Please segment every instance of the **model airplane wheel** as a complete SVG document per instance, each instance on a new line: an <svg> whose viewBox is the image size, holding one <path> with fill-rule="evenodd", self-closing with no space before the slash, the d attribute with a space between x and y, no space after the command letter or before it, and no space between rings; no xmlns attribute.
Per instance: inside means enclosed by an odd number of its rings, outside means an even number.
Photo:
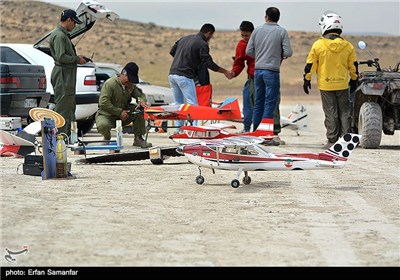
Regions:
<svg viewBox="0 0 400 280"><path fill-rule="evenodd" d="M196 183L200 185L204 183L204 177L200 175L196 177Z"/></svg>
<svg viewBox="0 0 400 280"><path fill-rule="evenodd" d="M250 176L247 176L243 177L243 182L246 186L247 185L251 183L251 177Z"/></svg>
<svg viewBox="0 0 400 280"><path fill-rule="evenodd" d="M231 186L234 188L238 188L240 186L240 182L238 180L234 179L233 181L232 179Z"/></svg>

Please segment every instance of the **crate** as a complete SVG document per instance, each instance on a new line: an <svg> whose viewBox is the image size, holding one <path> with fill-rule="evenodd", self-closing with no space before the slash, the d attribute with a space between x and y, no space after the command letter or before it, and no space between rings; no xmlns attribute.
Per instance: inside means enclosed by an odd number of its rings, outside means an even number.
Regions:
<svg viewBox="0 0 400 280"><path fill-rule="evenodd" d="M43 157L40 155L26 155L24 159L23 168L23 174L26 175L37 176L41 176L41 172L43 171Z"/></svg>
<svg viewBox="0 0 400 280"><path fill-rule="evenodd" d="M26 155L24 159L23 168L23 174L26 175L37 176L41 176L41 172L42 172L44 168L43 163L43 156L41 155ZM71 172L71 162L67 162L67 168L68 172Z"/></svg>
<svg viewBox="0 0 400 280"><path fill-rule="evenodd" d="M0 117L0 129L3 130L14 131L19 130L22 128L21 121L21 117Z"/></svg>

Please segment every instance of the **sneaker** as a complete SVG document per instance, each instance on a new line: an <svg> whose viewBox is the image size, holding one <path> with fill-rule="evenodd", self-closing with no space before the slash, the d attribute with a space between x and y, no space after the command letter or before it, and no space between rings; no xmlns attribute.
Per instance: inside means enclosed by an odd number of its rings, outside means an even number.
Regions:
<svg viewBox="0 0 400 280"><path fill-rule="evenodd" d="M264 141L262 144L266 146L279 146L280 144L279 140L278 142L276 138L272 138L274 139Z"/></svg>
<svg viewBox="0 0 400 280"><path fill-rule="evenodd" d="M280 143L280 145L285 145L285 141L282 139L278 137L277 137L276 141Z"/></svg>
<svg viewBox="0 0 400 280"><path fill-rule="evenodd" d="M148 142L147 142L140 136L135 136L133 144L133 146L137 146L141 148L147 148L152 147L152 144Z"/></svg>

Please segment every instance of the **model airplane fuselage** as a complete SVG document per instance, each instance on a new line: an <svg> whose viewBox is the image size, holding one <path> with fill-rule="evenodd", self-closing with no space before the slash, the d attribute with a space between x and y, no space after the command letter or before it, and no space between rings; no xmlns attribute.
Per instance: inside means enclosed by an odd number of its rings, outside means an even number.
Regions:
<svg viewBox="0 0 400 280"><path fill-rule="evenodd" d="M237 126L220 123L214 123L209 125L203 126L183 126L180 128L182 132L173 134L170 137L170 139L181 144L190 144L197 143L204 140L221 139L236 136L245 136L262 137L265 141L269 141L274 138L273 127L273 120L263 119L256 131L252 132L238 133L233 133L227 130L230 129L235 129Z"/></svg>
<svg viewBox="0 0 400 280"><path fill-rule="evenodd" d="M233 98L228 98L219 106L215 108L213 107L199 106L187 104L176 104L160 106L151 106L144 109L145 119L158 120L186 120L190 121L197 120L241 120L240 108L239 107L238 100Z"/></svg>
<svg viewBox="0 0 400 280"><path fill-rule="evenodd" d="M213 123L208 125L198 126L183 126L180 128L181 132L171 135L169 139L181 144L188 144L197 143L204 140L220 139L235 136L248 136L263 137L265 141L270 141L274 139L273 126L274 124L267 119L263 119L256 131L243 133L232 133L227 129L236 129L236 126L222 123ZM307 129L307 115L306 108L302 105L297 104L292 110L288 117L281 116L281 128L288 128L297 131Z"/></svg>
<svg viewBox="0 0 400 280"><path fill-rule="evenodd" d="M307 114L306 107L302 105L298 104L296 104L294 108L292 110L288 117L281 116L280 118L280 122L281 128L288 128L293 130L296 131L297 135L299 135L299 130L307 130L308 128Z"/></svg>
<svg viewBox="0 0 400 280"><path fill-rule="evenodd" d="M252 181L248 175L248 171L282 171L305 170L335 168L342 168L346 165L347 160L351 153L356 147L361 139L361 135L353 134L346 134L341 138L327 150L319 153L299 153L273 154L264 146L260 144L264 140L261 138L245 136L232 137L219 140L213 140L191 145L186 145L181 148L183 154L187 157L189 161L199 166L212 169L233 170L237 171L236 177L231 183L232 187L237 188L240 184L238 180L241 173L245 173L243 180L243 184L248 184ZM197 184L202 184L205 178L200 174L196 179Z"/></svg>

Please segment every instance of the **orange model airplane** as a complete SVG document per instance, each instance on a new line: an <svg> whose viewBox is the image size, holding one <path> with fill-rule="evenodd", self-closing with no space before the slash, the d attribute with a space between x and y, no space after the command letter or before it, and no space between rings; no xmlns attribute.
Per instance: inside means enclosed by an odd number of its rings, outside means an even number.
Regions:
<svg viewBox="0 0 400 280"><path fill-rule="evenodd" d="M176 104L160 106L151 106L144 109L145 119L156 120L186 120L190 122L194 120L224 120L241 121L242 118L239 106L238 100L234 98L227 98L221 105L215 108L213 107L199 106L187 104Z"/></svg>

